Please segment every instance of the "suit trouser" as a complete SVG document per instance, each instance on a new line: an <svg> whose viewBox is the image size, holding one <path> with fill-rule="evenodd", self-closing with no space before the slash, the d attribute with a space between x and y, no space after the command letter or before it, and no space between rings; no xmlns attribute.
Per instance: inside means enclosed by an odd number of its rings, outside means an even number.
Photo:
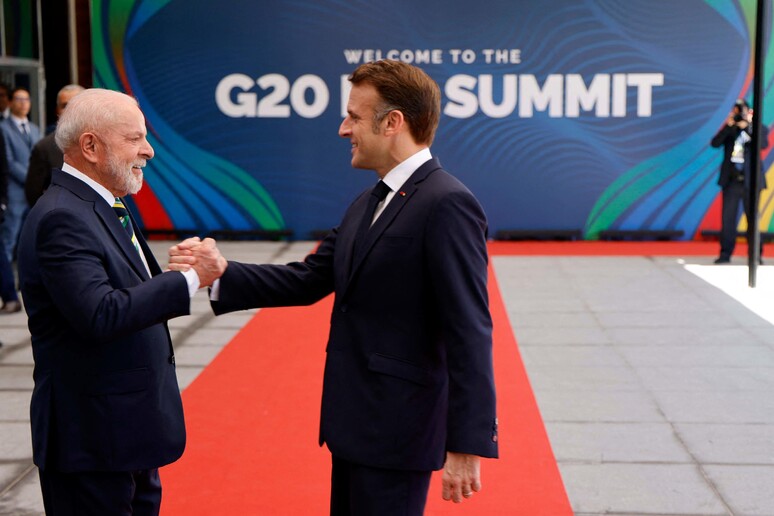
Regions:
<svg viewBox="0 0 774 516"><path fill-rule="evenodd" d="M129 472L88 472L66 473L48 470L39 471L45 511L47 516L158 516L161 502L161 487L158 469L153 469Z"/></svg>
<svg viewBox="0 0 774 516"><path fill-rule="evenodd" d="M748 225L750 211L749 207L748 190L745 186L743 181L738 181L732 180L722 191L722 206L720 243L721 247L720 252L720 257L725 258L730 258L735 248L737 236L737 227L739 216L739 212L740 200L744 208L744 212L748 217ZM761 243L761 257L763 248Z"/></svg>
<svg viewBox="0 0 774 516"><path fill-rule="evenodd" d="M331 503L330 516L419 516L423 515L432 472L395 470L374 468L353 463L332 457Z"/></svg>
<svg viewBox="0 0 774 516"><path fill-rule="evenodd" d="M16 290L15 280L11 263L8 261L2 241L0 239L0 297L4 303L18 300L18 296Z"/></svg>
<svg viewBox="0 0 774 516"><path fill-rule="evenodd" d="M0 225L0 237L2 240L5 253L9 262L13 261L20 231L28 208L25 200L19 201L9 200L4 222ZM10 184L9 186L9 198L10 196Z"/></svg>

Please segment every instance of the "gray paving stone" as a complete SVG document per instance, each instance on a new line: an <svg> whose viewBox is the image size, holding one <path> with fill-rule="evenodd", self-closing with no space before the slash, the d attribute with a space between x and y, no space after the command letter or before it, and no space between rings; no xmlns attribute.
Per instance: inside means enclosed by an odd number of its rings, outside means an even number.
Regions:
<svg viewBox="0 0 774 516"><path fill-rule="evenodd" d="M175 329L186 329L190 328L194 324L195 324L199 317L196 315L186 315L188 316L179 317L172 319L168 321L168 326L170 330Z"/></svg>
<svg viewBox="0 0 774 516"><path fill-rule="evenodd" d="M536 313L510 312L509 316L511 324L514 330L521 331L526 328L544 329L549 328L600 328L599 323L594 315L587 312L568 312Z"/></svg>
<svg viewBox="0 0 774 516"><path fill-rule="evenodd" d="M177 349L175 353L175 361L182 366L197 366L204 367L210 364L210 363L220 351L223 348L219 346L184 346Z"/></svg>
<svg viewBox="0 0 774 516"><path fill-rule="evenodd" d="M30 427L29 422L0 422L0 457L3 460L23 460L32 461L32 449Z"/></svg>
<svg viewBox="0 0 774 516"><path fill-rule="evenodd" d="M0 363L0 390L16 390L23 389L31 391L34 385L33 378L33 365L21 365L17 366Z"/></svg>
<svg viewBox="0 0 774 516"><path fill-rule="evenodd" d="M608 328L699 328L705 331L712 331L716 329L736 328L736 321L730 316L723 314L718 314L712 311L671 311L645 312L641 310L632 312L626 311L620 311L612 313L598 313L597 316L602 326Z"/></svg>
<svg viewBox="0 0 774 516"><path fill-rule="evenodd" d="M642 385L640 380L631 368L627 366L619 367L587 365L581 368L574 366L533 367L529 368L529 378L533 389L543 392L559 390L582 391L642 391Z"/></svg>
<svg viewBox="0 0 774 516"><path fill-rule="evenodd" d="M37 468L33 467L26 475L20 483L12 490L4 494L0 499L0 514L18 516L42 516L45 514L41 495L39 478Z"/></svg>
<svg viewBox="0 0 774 516"><path fill-rule="evenodd" d="M8 486L14 482L28 469L32 461L21 461L11 462L0 464L0 492L6 490Z"/></svg>
<svg viewBox="0 0 774 516"><path fill-rule="evenodd" d="M774 424L774 397L770 391L717 392L710 393L696 392L656 391L652 394L657 398L659 406L668 421L675 423L713 423L728 424L732 423L751 424Z"/></svg>
<svg viewBox="0 0 774 516"><path fill-rule="evenodd" d="M629 462L634 463L691 463L692 459L670 425L665 423L599 423L595 422L581 423L548 422L546 428L556 458L559 462L604 463Z"/></svg>
<svg viewBox="0 0 774 516"><path fill-rule="evenodd" d="M768 367L688 366L677 367L671 366L641 367L637 369L637 373L648 390L653 391L674 391L711 393L717 391L765 391L774 392L774 368Z"/></svg>
<svg viewBox="0 0 774 516"><path fill-rule="evenodd" d="M26 323L26 318L24 324L12 327L4 324L0 320L0 340L3 344L3 348L0 348L0 352L5 348L14 345L26 343L30 343L30 335Z"/></svg>
<svg viewBox="0 0 774 516"><path fill-rule="evenodd" d="M608 334L602 328L586 327L572 328L560 327L558 328L517 328L514 332L517 341L520 346L569 345L577 344L581 345L598 344L606 344L610 342Z"/></svg>
<svg viewBox="0 0 774 516"><path fill-rule="evenodd" d="M178 364L176 366L176 373L180 390L183 391L197 378L204 368L200 366L189 366Z"/></svg>
<svg viewBox="0 0 774 516"><path fill-rule="evenodd" d="M545 391L537 389L535 393L543 420L549 422L639 422L660 423L664 421L663 415L650 395L642 391L606 391L602 390L590 391Z"/></svg>
<svg viewBox="0 0 774 516"><path fill-rule="evenodd" d="M30 420L30 409L31 391L0 391L0 422L22 422Z"/></svg>
<svg viewBox="0 0 774 516"><path fill-rule="evenodd" d="M721 495L730 507L735 516L771 516L774 512L774 466L739 466L711 465L706 467L706 471L711 480L715 483Z"/></svg>
<svg viewBox="0 0 774 516"><path fill-rule="evenodd" d="M701 463L721 465L774 465L774 425L768 424L711 424L705 423L697 424L678 423L674 425L681 438L694 457Z"/></svg>
<svg viewBox="0 0 774 516"><path fill-rule="evenodd" d="M624 367L628 364L614 346L606 345L578 345L564 346L558 345L556 346L520 346L520 352L524 364L529 366L530 371L533 367L576 367L581 368L585 367L602 366Z"/></svg>
<svg viewBox="0 0 774 516"><path fill-rule="evenodd" d="M736 346L718 346L714 345L696 346L663 346L655 353L652 346L622 346L618 349L630 364L647 367L669 365L677 367L686 367L711 366L735 368L746 367L774 367L774 350L765 346L756 344L752 345L741 344Z"/></svg>
<svg viewBox="0 0 774 516"><path fill-rule="evenodd" d="M2 357L2 363L10 365L33 365L34 362L31 343L30 345L26 345L7 350Z"/></svg>
<svg viewBox="0 0 774 516"><path fill-rule="evenodd" d="M602 514L617 513L640 513L668 515L728 516L727 512L721 501L704 479L695 466L678 464L655 465L651 464L559 464L573 510L577 512Z"/></svg>
<svg viewBox="0 0 774 516"><path fill-rule="evenodd" d="M208 328L204 327L199 329L185 340L185 346L214 346L223 347L239 332L239 328Z"/></svg>
<svg viewBox="0 0 774 516"><path fill-rule="evenodd" d="M619 345L675 346L696 346L713 345L731 346L761 344L766 342L748 330L737 326L728 328L714 328L711 332L701 327L684 328L640 327L614 328L605 328L611 341Z"/></svg>

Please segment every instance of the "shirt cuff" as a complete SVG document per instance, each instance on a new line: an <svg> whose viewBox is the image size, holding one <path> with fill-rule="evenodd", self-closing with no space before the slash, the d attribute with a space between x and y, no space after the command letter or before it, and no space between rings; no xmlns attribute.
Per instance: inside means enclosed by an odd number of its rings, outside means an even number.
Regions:
<svg viewBox="0 0 774 516"><path fill-rule="evenodd" d="M210 290L210 301L219 301L220 278L214 280L213 284Z"/></svg>
<svg viewBox="0 0 774 516"><path fill-rule="evenodd" d="M181 271L185 278L188 285L189 295L192 299L193 298L200 286L200 281L198 273L192 268L186 271Z"/></svg>

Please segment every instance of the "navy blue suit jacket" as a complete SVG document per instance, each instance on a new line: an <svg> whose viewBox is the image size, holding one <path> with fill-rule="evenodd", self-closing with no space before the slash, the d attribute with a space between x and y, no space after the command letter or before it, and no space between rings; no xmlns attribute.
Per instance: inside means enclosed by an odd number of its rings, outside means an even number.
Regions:
<svg viewBox="0 0 774 516"><path fill-rule="evenodd" d="M338 458L375 467L427 471L442 468L446 451L497 457L495 397L492 363L491 319L488 307L487 279L486 218L478 202L466 188L432 159L416 170L383 211L365 238L368 250L360 261L352 264L354 237L365 211L369 192L365 192L352 203L340 224L305 261L283 265L249 265L231 262L221 280L219 301L212 303L216 313L256 307L310 304L335 291L324 377L320 438Z"/></svg>
<svg viewBox="0 0 774 516"><path fill-rule="evenodd" d="M40 467L63 471L123 471L147 469L167 464L182 456L185 434L182 407L175 371L172 344L165 320L190 313L190 299L185 278L179 273L162 273L141 235L137 235L151 270L151 278L112 208L90 186L62 171L53 171L52 184L29 213L22 232L19 248L20 282L29 321L35 365L31 413L34 463Z"/></svg>
<svg viewBox="0 0 774 516"><path fill-rule="evenodd" d="M27 142L24 136L14 122L9 118L0 124L0 131L2 131L5 141L5 149L8 162L10 176L9 183L16 191L23 191L26 178L29 160L32 148L41 138L40 132L36 124L28 123L28 127L30 132L30 143Z"/></svg>

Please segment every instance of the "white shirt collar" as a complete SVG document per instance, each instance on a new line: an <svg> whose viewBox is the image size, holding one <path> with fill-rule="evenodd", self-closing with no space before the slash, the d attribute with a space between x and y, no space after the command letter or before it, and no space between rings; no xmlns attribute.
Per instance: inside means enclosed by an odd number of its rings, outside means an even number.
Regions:
<svg viewBox="0 0 774 516"><path fill-rule="evenodd" d="M91 178L67 163L63 163L61 170L82 181L92 188L94 190L112 207L114 203L115 198L109 190Z"/></svg>
<svg viewBox="0 0 774 516"><path fill-rule="evenodd" d="M12 114L10 114L9 117L19 129L20 131L21 129L21 124L25 122L28 126L28 131L29 129L29 121L26 117L22 119L23 118L19 118Z"/></svg>
<svg viewBox="0 0 774 516"><path fill-rule="evenodd" d="M397 191L419 167L432 158L432 156L429 148L425 147L402 162L386 174L382 180L390 187L393 192Z"/></svg>

